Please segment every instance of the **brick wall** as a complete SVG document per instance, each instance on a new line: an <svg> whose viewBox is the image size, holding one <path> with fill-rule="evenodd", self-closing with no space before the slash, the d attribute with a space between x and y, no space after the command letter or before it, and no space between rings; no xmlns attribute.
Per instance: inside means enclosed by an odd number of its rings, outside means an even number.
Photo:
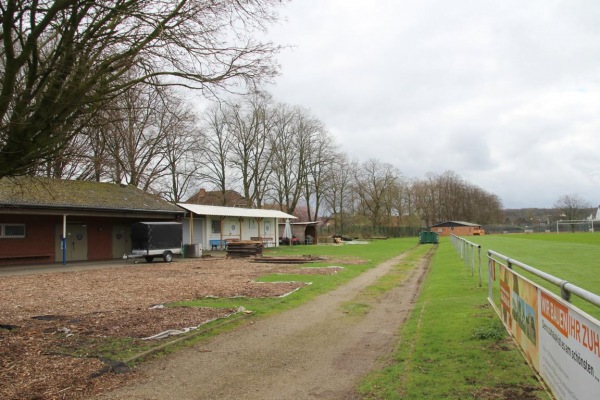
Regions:
<svg viewBox="0 0 600 400"><path fill-rule="evenodd" d="M60 216L18 215L0 215L0 223L4 223L25 224L26 234L26 238L0 238L0 265L43 263L54 262L55 256L55 226L62 221ZM14 256L31 256L31 258L9 258Z"/></svg>

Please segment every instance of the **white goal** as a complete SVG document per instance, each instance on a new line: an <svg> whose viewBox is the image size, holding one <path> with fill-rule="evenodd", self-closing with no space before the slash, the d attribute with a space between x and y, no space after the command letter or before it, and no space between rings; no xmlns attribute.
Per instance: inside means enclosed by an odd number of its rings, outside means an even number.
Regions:
<svg viewBox="0 0 600 400"><path fill-rule="evenodd" d="M600 228L600 221L596 220L562 220L556 222L556 232L559 233L587 232L594 232L598 228Z"/></svg>

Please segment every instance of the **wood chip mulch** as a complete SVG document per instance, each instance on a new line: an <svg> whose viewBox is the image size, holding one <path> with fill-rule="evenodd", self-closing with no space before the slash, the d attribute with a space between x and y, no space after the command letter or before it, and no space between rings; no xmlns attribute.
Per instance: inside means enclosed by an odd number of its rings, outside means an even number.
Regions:
<svg viewBox="0 0 600 400"><path fill-rule="evenodd" d="M245 259L197 259L193 260L178 260L172 263L131 264L101 269L16 276L5 276L0 279L0 399L81 399L119 386L136 375L118 360L99 359L97 355L108 341L112 347L136 345L143 346L144 338L169 330L179 330L199 326L209 321L236 313L236 309L225 309L182 307L152 307L168 303L210 297L274 297L283 296L305 285L301 282L260 283L255 281L258 277L276 273L311 274L335 274L340 268L300 268L288 265L254 263Z"/></svg>

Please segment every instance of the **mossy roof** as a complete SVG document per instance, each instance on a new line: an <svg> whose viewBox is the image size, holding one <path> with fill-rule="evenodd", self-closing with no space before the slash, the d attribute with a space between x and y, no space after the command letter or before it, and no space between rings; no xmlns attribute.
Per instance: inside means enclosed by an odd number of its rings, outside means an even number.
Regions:
<svg viewBox="0 0 600 400"><path fill-rule="evenodd" d="M48 208L55 209L79 209L108 211L112 210L125 211L137 211L171 213L183 213L182 209L150 193L145 192L133 186L99 182L75 180L66 180L32 177L20 177L16 178L0 178L0 207Z"/></svg>

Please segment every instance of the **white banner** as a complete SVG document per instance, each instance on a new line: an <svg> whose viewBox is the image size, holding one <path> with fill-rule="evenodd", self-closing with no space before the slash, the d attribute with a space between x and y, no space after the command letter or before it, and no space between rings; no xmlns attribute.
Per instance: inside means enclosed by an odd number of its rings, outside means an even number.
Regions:
<svg viewBox="0 0 600 400"><path fill-rule="evenodd" d="M600 322L576 307L510 269L500 265L500 317L531 364L540 374L558 400L600 400Z"/></svg>
<svg viewBox="0 0 600 400"><path fill-rule="evenodd" d="M561 400L600 400L600 325L598 321L588 316L580 310L551 293L540 290L540 314L541 318L540 335L540 374L552 389L556 397Z"/></svg>

